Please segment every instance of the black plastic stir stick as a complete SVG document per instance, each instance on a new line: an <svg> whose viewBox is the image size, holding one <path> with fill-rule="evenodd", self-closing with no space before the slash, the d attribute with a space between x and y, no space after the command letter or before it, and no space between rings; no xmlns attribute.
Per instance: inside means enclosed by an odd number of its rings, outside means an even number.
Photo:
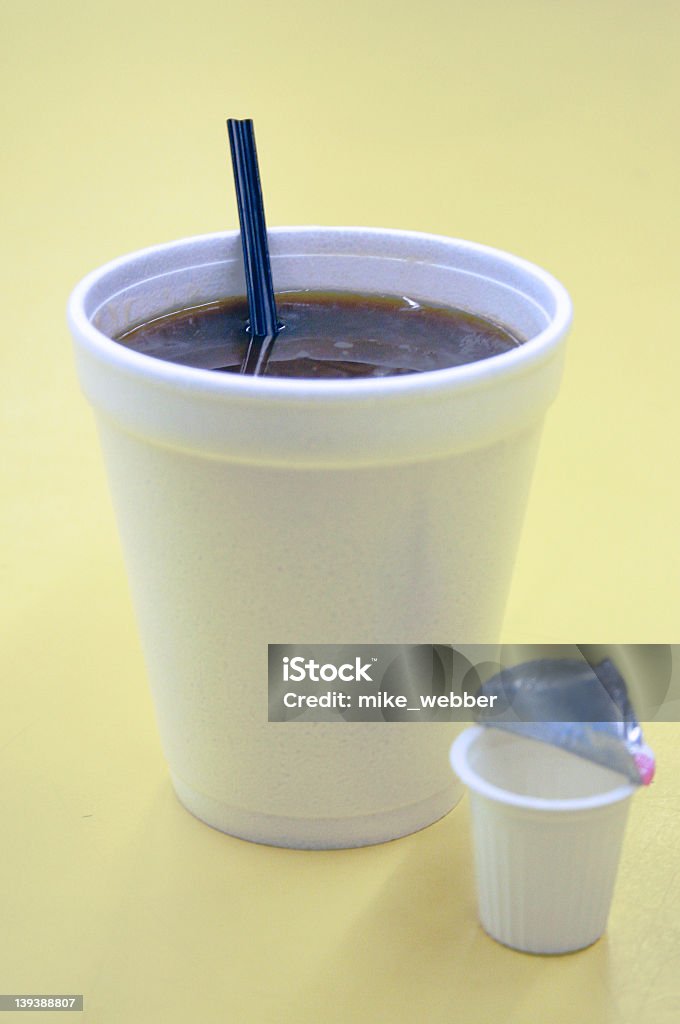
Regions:
<svg viewBox="0 0 680 1024"><path fill-rule="evenodd" d="M236 191L243 252L249 311L249 341L245 357L240 368L241 374L260 375L264 373L275 339L282 326L278 320L273 288L262 194L252 119L240 120L228 119L227 123Z"/></svg>

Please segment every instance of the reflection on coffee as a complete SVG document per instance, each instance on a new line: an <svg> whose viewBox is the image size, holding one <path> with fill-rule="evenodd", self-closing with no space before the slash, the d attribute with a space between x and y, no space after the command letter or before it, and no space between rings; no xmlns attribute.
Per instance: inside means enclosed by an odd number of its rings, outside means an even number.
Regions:
<svg viewBox="0 0 680 1024"><path fill-rule="evenodd" d="M306 291L278 293L277 306L280 321L285 325L275 341L265 377L326 378L388 377L443 369L490 358L516 348L523 340L503 325L462 310L440 306L406 297L368 295L345 292ZM180 309L134 327L115 340L143 354L187 366L238 373L247 345L248 308L246 298L231 298L189 308Z"/></svg>

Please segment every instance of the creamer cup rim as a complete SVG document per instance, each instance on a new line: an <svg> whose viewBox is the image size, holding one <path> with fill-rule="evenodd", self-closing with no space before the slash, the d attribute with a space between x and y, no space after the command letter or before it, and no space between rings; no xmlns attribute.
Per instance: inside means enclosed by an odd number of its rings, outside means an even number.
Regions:
<svg viewBox="0 0 680 1024"><path fill-rule="evenodd" d="M467 755L469 748L487 731L487 727L475 725L464 730L454 741L450 749L449 756L451 767L458 778L474 793L487 798L493 802L513 808L541 812L556 813L575 812L601 809L627 799L635 793L636 788L633 784L625 782L602 793L585 797L551 799L521 795L491 783L484 779L468 765Z"/></svg>

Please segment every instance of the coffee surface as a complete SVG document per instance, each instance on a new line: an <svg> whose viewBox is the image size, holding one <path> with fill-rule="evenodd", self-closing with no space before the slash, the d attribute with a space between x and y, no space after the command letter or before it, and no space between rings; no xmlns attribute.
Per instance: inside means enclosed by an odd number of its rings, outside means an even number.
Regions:
<svg viewBox="0 0 680 1024"><path fill-rule="evenodd" d="M382 296L340 292L301 291L277 293L277 309L280 321L285 325L277 337L264 375L269 377L328 378L384 377L437 370L486 359L518 347L523 341L504 326L465 311L418 301L405 296ZM195 307L177 310L135 327L114 339L137 352L182 365L238 373L247 347L248 308L246 298L230 298Z"/></svg>

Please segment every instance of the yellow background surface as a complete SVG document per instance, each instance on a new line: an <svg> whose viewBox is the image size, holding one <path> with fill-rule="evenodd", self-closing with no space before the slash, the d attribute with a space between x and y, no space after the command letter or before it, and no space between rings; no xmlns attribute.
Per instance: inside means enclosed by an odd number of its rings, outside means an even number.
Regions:
<svg viewBox="0 0 680 1024"><path fill-rule="evenodd" d="M680 304L677 201L680 10L675 2L391 2L169 2L6 0L0 3L3 114L2 239L3 328L0 355L3 418L0 769L0 992L84 992L87 1011L69 1019L97 1022L442 1022L666 1024L680 1015L680 726L656 724L648 729L660 761L659 782L636 798L608 935L589 951L562 958L532 958L506 950L485 937L475 920L466 800L438 825L406 839L371 849L319 854L272 850L225 837L194 820L175 802L161 758L91 413L78 391L63 310L71 286L93 266L142 246L237 225L224 118L254 117L269 224L353 224L408 228L469 238L514 252L548 268L569 287L575 307L564 386L548 417L505 623L507 642L670 642L677 640L680 605L677 444Z"/></svg>

